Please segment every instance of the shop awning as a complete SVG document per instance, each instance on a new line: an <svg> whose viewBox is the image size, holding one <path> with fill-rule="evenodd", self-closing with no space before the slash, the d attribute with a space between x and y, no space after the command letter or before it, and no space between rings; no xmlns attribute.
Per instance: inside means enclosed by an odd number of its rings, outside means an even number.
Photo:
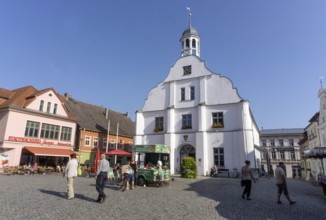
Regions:
<svg viewBox="0 0 326 220"><path fill-rule="evenodd" d="M30 147L25 147L24 149L37 156L50 156L65 157L69 157L70 155L71 154L75 152L73 151L68 149L50 148L31 147Z"/></svg>

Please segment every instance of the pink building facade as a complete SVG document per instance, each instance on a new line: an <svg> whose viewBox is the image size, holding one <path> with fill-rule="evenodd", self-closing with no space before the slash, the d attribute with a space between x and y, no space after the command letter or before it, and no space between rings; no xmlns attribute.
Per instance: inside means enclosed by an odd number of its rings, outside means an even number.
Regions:
<svg viewBox="0 0 326 220"><path fill-rule="evenodd" d="M6 166L17 166L36 162L40 165L45 165L52 166L60 163L64 163L69 159L69 155L73 153L76 130L76 120L70 116L65 106L56 91L51 88L39 91L32 86L28 86L14 90L8 90L0 88L0 163L0 168Z"/></svg>

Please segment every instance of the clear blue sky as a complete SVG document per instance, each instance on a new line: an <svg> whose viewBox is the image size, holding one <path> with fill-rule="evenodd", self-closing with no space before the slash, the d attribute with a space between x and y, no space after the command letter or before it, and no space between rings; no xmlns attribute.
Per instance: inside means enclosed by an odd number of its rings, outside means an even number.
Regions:
<svg viewBox="0 0 326 220"><path fill-rule="evenodd" d="M162 1L146 0L121 0L117 1L91 0L30 0L26 1L8 0L0 0L0 86L9 90L31 85L40 90L51 87L61 94L67 92L77 100L107 107L118 112L128 112L134 121L136 111L142 107L149 91L168 76L170 69L180 57L181 47L179 40L188 23L186 7L190 7L192 12L192 24L198 31L201 38L201 59L206 61L209 69L231 79L242 98L250 101L250 106L259 128L303 128L308 125L308 121L319 109L318 91L320 87L319 76L326 76L326 0L309 1L305 0L205 0L166 0Z"/></svg>

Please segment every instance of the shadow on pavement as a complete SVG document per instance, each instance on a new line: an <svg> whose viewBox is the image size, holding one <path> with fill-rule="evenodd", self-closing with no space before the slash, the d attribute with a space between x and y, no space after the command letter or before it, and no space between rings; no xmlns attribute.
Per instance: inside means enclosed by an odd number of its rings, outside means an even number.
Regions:
<svg viewBox="0 0 326 220"><path fill-rule="evenodd" d="M40 189L39 190L40 192L51 195L59 197L65 199L67 198L66 193L67 192L59 192L50 190ZM80 194L75 194L75 199L79 199L91 202L96 202L96 200L92 198L85 197L84 195Z"/></svg>
<svg viewBox="0 0 326 220"><path fill-rule="evenodd" d="M275 216L259 211L261 203L256 200L250 201L243 200L241 196L243 188L240 185L240 179L222 178L209 178L201 180L189 184L190 187L186 190L196 192L199 196L203 197L208 198L216 202L216 206L215 208L219 216L230 220L247 219L254 219L258 220L263 219L275 219ZM253 190L258 190L254 188L253 185Z"/></svg>

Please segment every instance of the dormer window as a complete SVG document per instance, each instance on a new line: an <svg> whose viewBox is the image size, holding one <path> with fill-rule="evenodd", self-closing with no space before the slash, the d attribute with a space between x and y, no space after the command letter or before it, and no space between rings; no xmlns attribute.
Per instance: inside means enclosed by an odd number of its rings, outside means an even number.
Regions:
<svg viewBox="0 0 326 220"><path fill-rule="evenodd" d="M186 66L184 66L183 69L183 74L186 75L190 75L192 71L192 66L190 65Z"/></svg>
<svg viewBox="0 0 326 220"><path fill-rule="evenodd" d="M58 104L54 104L53 114L57 114L57 112Z"/></svg>
<svg viewBox="0 0 326 220"><path fill-rule="evenodd" d="M42 113L44 105L44 100L41 100L40 102L39 111L41 111Z"/></svg>
<svg viewBox="0 0 326 220"><path fill-rule="evenodd" d="M47 113L50 113L51 106L51 102L48 102L47 105Z"/></svg>

